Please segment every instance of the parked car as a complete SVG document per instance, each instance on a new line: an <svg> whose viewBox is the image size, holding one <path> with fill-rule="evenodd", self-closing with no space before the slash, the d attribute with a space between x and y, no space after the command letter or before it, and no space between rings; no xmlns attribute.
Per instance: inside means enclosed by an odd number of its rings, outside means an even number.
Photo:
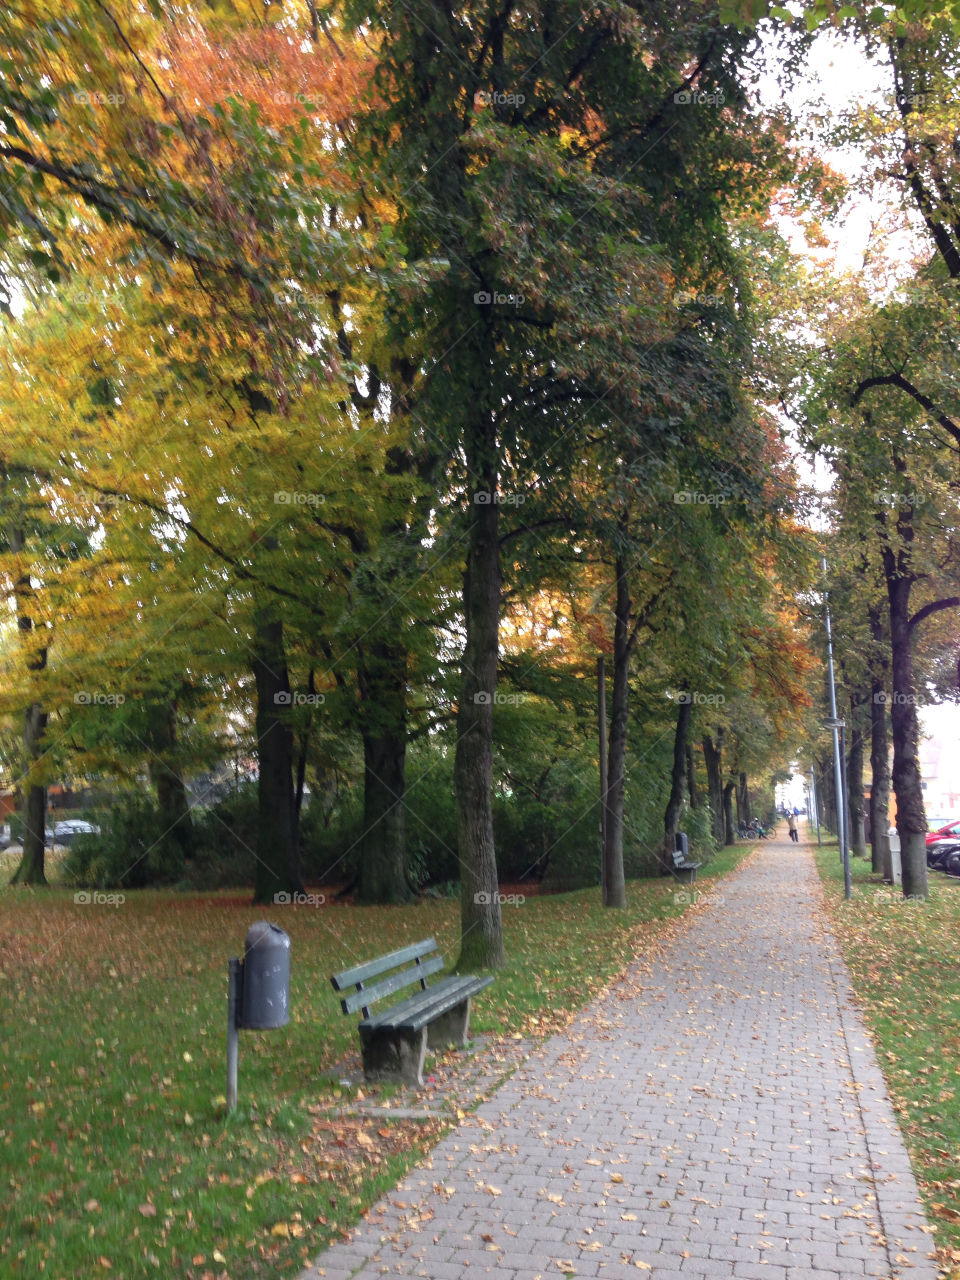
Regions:
<svg viewBox="0 0 960 1280"><path fill-rule="evenodd" d="M59 821L55 822L53 830L47 829L46 840L50 848L55 844L64 847L69 847L80 834L100 834L100 827L85 820L75 819Z"/></svg>
<svg viewBox="0 0 960 1280"><path fill-rule="evenodd" d="M928 867L937 870L945 870L948 859L956 852L960 851L960 841L953 839L951 840L938 840L927 845L926 854Z"/></svg>
<svg viewBox="0 0 960 1280"><path fill-rule="evenodd" d="M929 832L926 837L926 843L929 845L940 840L951 838L960 839L960 818L947 824L934 831Z"/></svg>

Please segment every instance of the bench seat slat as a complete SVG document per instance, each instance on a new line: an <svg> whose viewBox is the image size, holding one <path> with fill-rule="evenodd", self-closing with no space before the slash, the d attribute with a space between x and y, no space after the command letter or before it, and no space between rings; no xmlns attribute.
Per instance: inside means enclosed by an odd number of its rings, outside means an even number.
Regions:
<svg viewBox="0 0 960 1280"><path fill-rule="evenodd" d="M442 970L445 963L440 955L435 955L418 964L410 966L376 984L351 993L340 1001L344 1013L348 1014L367 1007L389 995Z"/></svg>
<svg viewBox="0 0 960 1280"><path fill-rule="evenodd" d="M462 979L462 985L452 989L442 1001L427 1003L414 1013L409 1015L398 1025L403 1029L416 1030L428 1024L461 1002L476 995L493 981L492 977L483 978L476 977L471 979ZM429 991L421 994L429 995Z"/></svg>
<svg viewBox="0 0 960 1280"><path fill-rule="evenodd" d="M408 963L438 950L437 944L433 938L428 938L334 975L330 979L335 991L341 991L359 982L365 982L403 964Z"/></svg>
<svg viewBox="0 0 960 1280"><path fill-rule="evenodd" d="M387 1010L375 1014L359 1023L361 1034L394 1029L417 1030L440 1016L449 1009L481 991L495 979L488 977L451 975L425 990L417 993Z"/></svg>

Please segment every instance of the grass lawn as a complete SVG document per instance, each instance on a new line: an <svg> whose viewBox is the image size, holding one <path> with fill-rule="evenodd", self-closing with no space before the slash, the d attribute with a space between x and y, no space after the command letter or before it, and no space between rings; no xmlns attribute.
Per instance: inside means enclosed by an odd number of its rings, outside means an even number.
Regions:
<svg viewBox="0 0 960 1280"><path fill-rule="evenodd" d="M130 892L122 904L76 904L71 889L0 890L0 1149L5 1180L0 1201L0 1274L53 1277L150 1277L229 1280L290 1274L334 1239L436 1139L448 1121L399 1121L343 1116L350 1096L330 1070L357 1045L356 1019L342 1016L328 974L358 961L433 934L449 962L457 957L459 903L429 899L408 907L302 906L267 909L251 907L248 893ZM625 912L603 911L597 889L527 900L503 908L508 964L474 1004L473 1030L525 1036L550 1034L687 906L670 879L630 882ZM240 952L248 924L264 916L282 924L292 939L291 1023L279 1032L240 1032L239 1108L228 1118L224 1107L227 959ZM749 848L721 852L699 875L705 884L730 870Z"/></svg>
<svg viewBox="0 0 960 1280"><path fill-rule="evenodd" d="M940 1263L947 1274L960 1278L960 881L930 872L931 896L929 903L906 901L871 873L869 863L852 860L852 901L844 902L842 870L836 843L819 851L817 861L826 892L828 908L854 982L900 1122L927 1212L935 1229Z"/></svg>

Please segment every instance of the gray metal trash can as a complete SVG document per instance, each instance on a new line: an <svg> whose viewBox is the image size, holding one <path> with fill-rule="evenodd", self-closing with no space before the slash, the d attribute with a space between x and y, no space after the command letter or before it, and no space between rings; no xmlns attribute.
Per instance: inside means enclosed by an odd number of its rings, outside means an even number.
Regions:
<svg viewBox="0 0 960 1280"><path fill-rule="evenodd" d="M287 1025L289 1021L289 994L291 945L289 936L278 926L259 920L251 926L246 936L243 970L240 1024L244 1029L272 1029Z"/></svg>

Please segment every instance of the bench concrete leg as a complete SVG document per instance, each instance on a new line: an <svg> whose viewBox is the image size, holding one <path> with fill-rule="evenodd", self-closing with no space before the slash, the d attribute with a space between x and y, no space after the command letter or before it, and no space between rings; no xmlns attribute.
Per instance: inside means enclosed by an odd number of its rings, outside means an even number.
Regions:
<svg viewBox="0 0 960 1280"><path fill-rule="evenodd" d="M373 1081L380 1080L397 1082L419 1088L423 1086L422 1074L427 1044L426 1027L417 1031L398 1030L366 1036L361 1032L361 1047L365 1079Z"/></svg>
<svg viewBox="0 0 960 1280"><path fill-rule="evenodd" d="M441 1049L451 1045L460 1048L465 1045L468 1033L470 1010L470 998L468 997L460 1004L455 1006L445 1014L431 1023L428 1028L428 1046L432 1049Z"/></svg>
<svg viewBox="0 0 960 1280"><path fill-rule="evenodd" d="M696 881L697 868L677 868L675 872L676 879L681 883L692 883Z"/></svg>

